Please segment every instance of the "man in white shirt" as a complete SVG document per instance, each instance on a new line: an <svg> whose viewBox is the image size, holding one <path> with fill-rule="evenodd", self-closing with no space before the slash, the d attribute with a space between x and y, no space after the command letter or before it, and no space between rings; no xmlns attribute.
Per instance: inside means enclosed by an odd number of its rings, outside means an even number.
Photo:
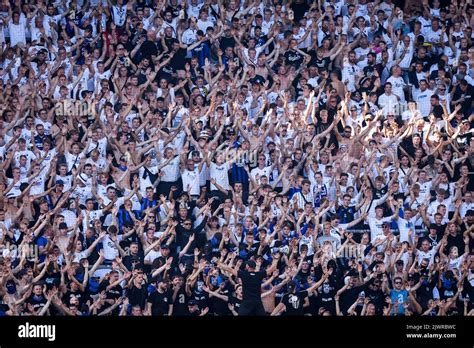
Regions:
<svg viewBox="0 0 474 348"><path fill-rule="evenodd" d="M37 156L31 151L27 149L26 148L26 143L25 139L21 138L18 141L18 145L19 149L15 152L13 159L14 159L14 166L16 167L20 165L20 157L22 156L26 156L27 164L28 168L30 165L32 160L36 160Z"/></svg>
<svg viewBox="0 0 474 348"><path fill-rule="evenodd" d="M384 110L384 114L386 115L390 112L394 112L396 111L396 107L398 104L398 99L396 95L392 93L392 84L389 82L387 82L384 87L384 93L378 97L378 104L380 108Z"/></svg>
<svg viewBox="0 0 474 348"><path fill-rule="evenodd" d="M420 112L423 117L428 117L430 113L431 109L431 97L434 93L432 90L428 89L428 85L427 81L423 79L419 81L419 87L420 87L419 91L418 91L414 93L414 99L417 103L418 108Z"/></svg>
<svg viewBox="0 0 474 348"><path fill-rule="evenodd" d="M400 236L399 242L401 243L405 241L409 242L411 246L414 244L415 232L415 226L416 218L412 216L414 212L409 208L404 208L404 218L400 217L397 213L394 217L397 222L398 227Z"/></svg>
<svg viewBox="0 0 474 348"><path fill-rule="evenodd" d="M191 17L197 18L199 17L200 11L203 5L203 3L199 3L199 0L191 0L191 3L188 5L187 12L189 18L193 18Z"/></svg>
<svg viewBox="0 0 474 348"><path fill-rule="evenodd" d="M356 53L353 51L351 51L348 56L348 60L343 62L342 77L342 82L346 84L348 90L352 92L356 91L355 90L355 79L358 74L362 71L360 67L356 64L357 59L356 58Z"/></svg>
<svg viewBox="0 0 474 348"><path fill-rule="evenodd" d="M165 150L165 155L160 164L161 168L160 177L161 175L161 181L158 187L158 193L163 195L168 196L170 190L172 186L177 186L180 173L180 157L177 155L175 155L174 149L168 146Z"/></svg>
<svg viewBox="0 0 474 348"><path fill-rule="evenodd" d="M185 169L181 172L181 176L183 185L183 191L188 192L192 196L199 196L200 192L200 173L202 169L203 163L202 161L196 166L192 158L188 158L190 159L185 159L186 165Z"/></svg>
<svg viewBox="0 0 474 348"><path fill-rule="evenodd" d="M383 207L379 205L375 208L375 217L367 217L368 222L371 234L371 242L374 243L376 239L385 239L384 233L384 229L389 228L389 224L392 220L392 217L383 217Z"/></svg>
<svg viewBox="0 0 474 348"><path fill-rule="evenodd" d="M440 205L444 205L445 209L445 216L442 217L447 219L448 211L451 206L453 202L453 195L452 195L445 199L446 195L446 191L443 189L438 189L436 195L436 200L430 203L427 209L427 214L432 224L434 221L434 215L438 212L438 208Z"/></svg>
<svg viewBox="0 0 474 348"><path fill-rule="evenodd" d="M266 157L262 154L258 156L258 165L256 168L252 169L250 174L253 179L257 184L258 185L260 185L260 178L263 176L267 176L265 177L269 178L272 172L273 166L265 166L265 163Z"/></svg>
<svg viewBox="0 0 474 348"><path fill-rule="evenodd" d="M392 76L390 76L387 80L388 83L389 81L392 85L392 89L393 93L397 96L400 103L404 103L405 99L404 88L406 84L403 79L401 75L402 71L400 67L397 65L392 68Z"/></svg>
<svg viewBox="0 0 474 348"><path fill-rule="evenodd" d="M21 14L16 11L12 12L12 17L8 23L8 27L10 35L10 47L14 47L18 44L26 45L26 40L27 20L25 16Z"/></svg>
<svg viewBox="0 0 474 348"><path fill-rule="evenodd" d="M294 194L292 198L292 202L294 206L296 203L296 205L298 209L304 209L306 204L309 203L313 206L314 206L314 198L313 194L310 189L311 187L311 182L308 180L303 180L302 183L302 187L301 191Z"/></svg>
<svg viewBox="0 0 474 348"><path fill-rule="evenodd" d="M203 30L201 31L205 34L207 30L208 27L214 27L214 23L210 20L209 21L209 16L207 10L201 9L199 15L199 19L197 22L197 26L199 30Z"/></svg>

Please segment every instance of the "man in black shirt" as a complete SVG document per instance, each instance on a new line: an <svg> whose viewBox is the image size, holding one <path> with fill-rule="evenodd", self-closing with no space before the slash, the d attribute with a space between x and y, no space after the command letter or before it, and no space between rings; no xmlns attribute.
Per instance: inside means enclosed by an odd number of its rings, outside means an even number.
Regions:
<svg viewBox="0 0 474 348"><path fill-rule="evenodd" d="M297 281L290 281L287 286L288 290L288 293L284 295L281 302L276 306L271 315L278 315L281 311L285 311L287 316L293 316L304 315L305 310L303 309L310 306L309 296L327 280L330 274L328 273L322 275L319 281L315 282L310 287L305 290L297 292Z"/></svg>
<svg viewBox="0 0 474 348"><path fill-rule="evenodd" d="M235 269L219 262L218 267L229 272L235 276L241 278L242 282L243 299L238 314L240 316L254 315L265 316L266 314L261 298L261 289L262 281L266 275L272 274L276 267L279 259L279 257L275 257L270 267L265 272L259 270L262 262L261 258L258 260L258 264L252 260L246 261L245 271Z"/></svg>
<svg viewBox="0 0 474 348"><path fill-rule="evenodd" d="M296 291L296 281L290 281L287 286L289 292L283 296L282 301L276 306L271 315L275 315L283 310L285 311L287 316L300 316L304 315L304 307L309 306L308 291Z"/></svg>
<svg viewBox="0 0 474 348"><path fill-rule="evenodd" d="M151 315L156 316L160 316L171 315L173 311L173 305L172 296L168 288L168 284L161 277L156 280L156 291L149 295L147 301L147 310Z"/></svg>
<svg viewBox="0 0 474 348"><path fill-rule="evenodd" d="M40 284L35 284L33 287L32 295L26 300L27 305L30 312L39 312L45 305L47 301L43 293L43 286Z"/></svg>
<svg viewBox="0 0 474 348"><path fill-rule="evenodd" d="M461 104L461 110L462 114L466 117L468 116L472 106L472 97L474 94L474 87L470 85L465 79L462 79L456 87L452 99L452 103L455 105Z"/></svg>
<svg viewBox="0 0 474 348"><path fill-rule="evenodd" d="M184 281L183 276L179 275L174 275L172 279L173 291L172 290L173 308L173 315L178 316L185 315L187 312L187 307L186 305L187 297L184 285Z"/></svg>

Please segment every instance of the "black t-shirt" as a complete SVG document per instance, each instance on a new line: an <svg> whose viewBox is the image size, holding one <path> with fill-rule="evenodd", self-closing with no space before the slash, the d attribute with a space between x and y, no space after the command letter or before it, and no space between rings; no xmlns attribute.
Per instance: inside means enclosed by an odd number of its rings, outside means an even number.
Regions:
<svg viewBox="0 0 474 348"><path fill-rule="evenodd" d="M141 46L139 51L140 51L142 57L150 57L153 55L158 55L158 50L156 45L154 42L147 40L148 41L144 41Z"/></svg>
<svg viewBox="0 0 474 348"><path fill-rule="evenodd" d="M289 316L293 316L304 315L304 311L303 306L304 306L305 298L309 296L308 295L307 291L299 291L301 292L285 294L283 297L282 302L285 306L286 310L285 315Z"/></svg>
<svg viewBox="0 0 474 348"><path fill-rule="evenodd" d="M474 94L474 87L468 84L465 92L462 91L460 86L458 85L455 90L452 100L457 100L461 98L461 97L465 97L463 102L461 102L461 110L462 114L466 116L472 105L472 97Z"/></svg>
<svg viewBox="0 0 474 348"><path fill-rule="evenodd" d="M186 62L186 58L187 50L183 48L178 48L170 62L170 64L174 70L184 70L184 67Z"/></svg>
<svg viewBox="0 0 474 348"><path fill-rule="evenodd" d="M442 106L440 105L436 105L432 107L432 112L437 118L442 119L442 116L444 112Z"/></svg>
<svg viewBox="0 0 474 348"><path fill-rule="evenodd" d="M110 283L108 280L104 280L100 283L99 288L99 292L106 291L106 299L112 299L114 300L122 296L123 289L121 285L117 285L111 288L107 291L106 290Z"/></svg>
<svg viewBox="0 0 474 348"><path fill-rule="evenodd" d="M228 307L228 301L215 297L211 297L213 298L210 298L212 311L214 313L218 316L225 316L230 314L230 311ZM223 288L218 291L220 295L229 296L230 292L228 288Z"/></svg>
<svg viewBox="0 0 474 348"><path fill-rule="evenodd" d="M175 301L173 303L173 315L177 315L179 316L184 315L186 314L188 310L187 305L187 298L186 293L184 287L181 287L177 292Z"/></svg>
<svg viewBox="0 0 474 348"><path fill-rule="evenodd" d="M28 304L32 305L33 309L36 311L40 310L45 305L47 301L45 297L41 295L41 296L38 297L34 295L33 295L27 299L26 302Z"/></svg>
<svg viewBox="0 0 474 348"><path fill-rule="evenodd" d="M84 292L78 291L77 292L67 291L64 295L62 299L62 302L67 306L70 304L70 300L74 297L76 297L81 305L85 303L87 300L85 295Z"/></svg>
<svg viewBox="0 0 474 348"><path fill-rule="evenodd" d="M257 83L262 84L265 82L265 78L263 76L256 74L254 78L249 79L249 82L253 84L253 83Z"/></svg>
<svg viewBox="0 0 474 348"><path fill-rule="evenodd" d="M354 302L358 299L358 295L363 291L366 290L366 285L350 288L343 292L340 297L340 301L341 309L342 313L346 314L348 309L349 309Z"/></svg>
<svg viewBox="0 0 474 348"><path fill-rule="evenodd" d="M335 306L334 297L336 293L336 283L330 280L325 282L321 285L321 287L317 290L318 292L319 306L325 308L333 313L335 313Z"/></svg>
<svg viewBox="0 0 474 348"><path fill-rule="evenodd" d="M224 37L221 38L220 43L220 47L223 51L228 47L230 47L234 48L235 46L235 40L233 37L229 38L228 38L224 36Z"/></svg>
<svg viewBox="0 0 474 348"><path fill-rule="evenodd" d="M303 60L303 56L298 52L293 50L289 50L284 54L285 60L285 64L290 65L297 67L302 64Z"/></svg>
<svg viewBox="0 0 474 348"><path fill-rule="evenodd" d="M147 286L146 284L142 284L140 289L134 285L133 284L130 290L129 288L128 294L129 302L131 306L139 305L142 309L145 307L145 303L147 296Z"/></svg>
<svg viewBox="0 0 474 348"><path fill-rule="evenodd" d="M326 58L319 59L315 53L314 56L312 54L312 59L310 62L311 65L314 65L319 68L328 68L328 67L330 63L331 62L329 57L324 57ZM312 50L311 52L313 52ZM310 54L311 56L311 53Z"/></svg>
<svg viewBox="0 0 474 348"><path fill-rule="evenodd" d="M450 234L448 234L447 239L447 244L444 251L446 255L447 254L448 254L451 247L456 246L461 253L464 251L465 245L463 238L463 236L461 233L457 233L454 237Z"/></svg>
<svg viewBox="0 0 474 348"><path fill-rule="evenodd" d="M234 311L236 311L238 313L241 306L241 300L234 296L230 296L229 299L228 303L234 305Z"/></svg>
<svg viewBox="0 0 474 348"><path fill-rule="evenodd" d="M43 278L41 279L44 280L48 288L49 289L50 289L54 286L56 286L58 287L60 283L60 277L61 277L59 272L47 272Z"/></svg>
<svg viewBox="0 0 474 348"><path fill-rule="evenodd" d="M366 297L368 297L369 298L371 303L374 304L377 316L378 315L382 315L385 301L385 295L383 291L379 289L380 290L372 290L368 285L365 290Z"/></svg>
<svg viewBox="0 0 474 348"><path fill-rule="evenodd" d="M262 281L265 276L265 272L259 271L261 272L253 272L238 270L238 277L242 279L243 300L254 301L261 301L261 287Z"/></svg>
<svg viewBox="0 0 474 348"><path fill-rule="evenodd" d="M169 305L173 304L172 303L172 294L168 291L163 292L165 293L160 293L159 291L155 291L150 295L148 297L147 302L152 304L152 308L151 308L153 317L154 316L160 316L167 315L169 310Z"/></svg>
<svg viewBox="0 0 474 348"><path fill-rule="evenodd" d="M143 251L139 252L136 254L132 254L126 255L123 259L123 263L127 269L131 271L138 267L143 268L144 264L144 255Z"/></svg>
<svg viewBox="0 0 474 348"><path fill-rule="evenodd" d="M208 307L208 303L209 297L208 293L207 293L203 291L199 292L195 289L194 289L192 293L192 299L197 303L199 308L202 309Z"/></svg>
<svg viewBox="0 0 474 348"><path fill-rule="evenodd" d="M309 6L307 2L305 1L300 2L302 3L295 3L297 2L292 3L290 7L294 12L294 20L295 22L299 22L304 16L307 11L309 10Z"/></svg>

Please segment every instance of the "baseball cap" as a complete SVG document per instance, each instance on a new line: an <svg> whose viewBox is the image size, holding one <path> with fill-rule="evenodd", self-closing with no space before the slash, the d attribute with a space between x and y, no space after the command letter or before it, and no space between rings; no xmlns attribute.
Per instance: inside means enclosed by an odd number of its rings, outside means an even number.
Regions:
<svg viewBox="0 0 474 348"><path fill-rule="evenodd" d="M192 306L197 305L196 301L195 300L191 300L189 301L188 302L188 306Z"/></svg>
<svg viewBox="0 0 474 348"><path fill-rule="evenodd" d="M152 277L152 282L154 282L159 283L164 282L164 278L161 276L157 276L153 278Z"/></svg>
<svg viewBox="0 0 474 348"><path fill-rule="evenodd" d="M64 185L64 181L59 179L60 180L56 180L56 185Z"/></svg>
<svg viewBox="0 0 474 348"><path fill-rule="evenodd" d="M256 264L255 261L251 260L250 260L246 262L246 265L250 268L256 268Z"/></svg>
<svg viewBox="0 0 474 348"><path fill-rule="evenodd" d="M67 229L68 227L66 223L63 222L59 224L59 229Z"/></svg>

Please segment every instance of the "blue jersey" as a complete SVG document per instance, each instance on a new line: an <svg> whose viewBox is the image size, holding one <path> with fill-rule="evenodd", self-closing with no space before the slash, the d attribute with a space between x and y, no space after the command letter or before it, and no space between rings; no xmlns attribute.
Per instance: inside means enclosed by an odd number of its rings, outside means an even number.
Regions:
<svg viewBox="0 0 474 348"><path fill-rule="evenodd" d="M393 289L391 290L390 291L390 297L392 302L395 309L395 313L398 314L404 314L404 309L403 304L407 301L408 295L408 291L406 290L397 290ZM397 300L399 304L397 305Z"/></svg>

